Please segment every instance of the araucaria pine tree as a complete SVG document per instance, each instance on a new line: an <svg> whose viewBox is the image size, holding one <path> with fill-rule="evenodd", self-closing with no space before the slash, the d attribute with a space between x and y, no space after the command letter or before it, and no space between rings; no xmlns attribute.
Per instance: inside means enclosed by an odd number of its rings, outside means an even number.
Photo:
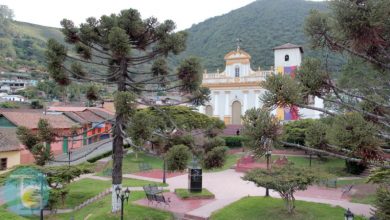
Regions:
<svg viewBox="0 0 390 220"><path fill-rule="evenodd" d="M140 14L136 9L122 10L119 14L104 15L99 19L90 17L77 28L72 21L65 19L61 21L62 31L65 36L65 41L73 46L74 52L68 53L67 47L53 40L48 40L47 60L50 76L59 84L65 86L70 84L73 80L98 82L115 87L115 103L116 111L114 120L115 124L113 130L113 161L112 184L113 189L120 186L122 181L122 170L123 144L126 124L135 112L136 103L149 104L148 99L144 97L154 92L169 91L180 92L182 97L187 98L181 102L192 102L196 104L202 104L203 100L208 99L208 90L200 87L202 77L200 63L194 58L188 58L172 74L165 59L170 55L176 55L185 49L186 32L174 32L175 23L169 20L159 23L156 18L142 19ZM113 190L112 203L112 211L118 211L120 207L115 194L115 190Z"/></svg>

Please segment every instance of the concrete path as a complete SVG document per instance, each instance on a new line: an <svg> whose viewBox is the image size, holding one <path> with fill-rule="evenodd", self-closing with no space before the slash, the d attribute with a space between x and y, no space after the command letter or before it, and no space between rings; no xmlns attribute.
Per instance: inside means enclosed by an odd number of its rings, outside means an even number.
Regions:
<svg viewBox="0 0 390 220"><path fill-rule="evenodd" d="M73 150L70 158L71 160L71 165L76 165L84 162L92 158L103 154L112 150L112 141L111 139L107 139L92 144L81 147ZM60 165L67 165L68 163L69 157L68 159L68 154L62 154L56 156L53 161L48 164L53 166Z"/></svg>
<svg viewBox="0 0 390 220"><path fill-rule="evenodd" d="M238 173L231 169L222 172L206 173L203 174L203 184L206 188L216 195L216 201L210 203L197 209L193 210L186 214L202 217L209 217L213 212L226 206L246 196L263 196L265 193L265 189L261 187L257 187L254 183L242 180L243 173ZM334 205L338 205L346 209L350 208L352 212L358 215L371 216L370 209L373 207L369 205L352 203L344 200L336 200L305 197L298 197L295 199L299 200L329 204ZM168 188L172 191L176 188L186 188L188 184L188 179L187 175L183 175L167 179L167 183L169 184ZM274 197L280 198L279 194L271 190L270 195ZM132 176L132 178L139 178L136 176Z"/></svg>

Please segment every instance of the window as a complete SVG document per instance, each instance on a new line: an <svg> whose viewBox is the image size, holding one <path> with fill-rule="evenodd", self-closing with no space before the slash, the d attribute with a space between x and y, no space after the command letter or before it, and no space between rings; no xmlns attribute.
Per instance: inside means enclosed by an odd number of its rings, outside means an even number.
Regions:
<svg viewBox="0 0 390 220"><path fill-rule="evenodd" d="M285 61L289 61L289 55L285 55Z"/></svg>
<svg viewBox="0 0 390 220"><path fill-rule="evenodd" d="M240 69L237 65L237 67L235 67L235 77L240 77Z"/></svg>
<svg viewBox="0 0 390 220"><path fill-rule="evenodd" d="M6 170L7 168L7 158L1 158L0 161L0 170Z"/></svg>

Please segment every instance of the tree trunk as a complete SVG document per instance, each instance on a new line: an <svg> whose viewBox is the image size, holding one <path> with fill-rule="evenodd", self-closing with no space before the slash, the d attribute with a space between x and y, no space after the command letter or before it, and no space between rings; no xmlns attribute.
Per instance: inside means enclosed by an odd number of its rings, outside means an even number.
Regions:
<svg viewBox="0 0 390 220"><path fill-rule="evenodd" d="M123 137L121 128L123 128L126 122L123 113L116 111L115 120L115 126L113 130L113 136L114 134L113 143L113 158L112 181L112 212L116 212L120 210L120 200L118 200L115 190L116 187L121 187L122 179L122 171L123 149ZM125 83L127 71L127 64L124 58L121 63L121 69L122 73L118 82L117 87L118 85L118 92L122 92L126 91Z"/></svg>

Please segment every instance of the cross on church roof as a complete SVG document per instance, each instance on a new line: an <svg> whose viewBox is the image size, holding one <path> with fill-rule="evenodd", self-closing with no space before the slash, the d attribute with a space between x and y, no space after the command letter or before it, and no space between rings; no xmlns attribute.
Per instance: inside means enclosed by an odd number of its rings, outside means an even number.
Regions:
<svg viewBox="0 0 390 220"><path fill-rule="evenodd" d="M237 47L237 51L241 50L240 49L240 43L243 41L241 39L237 38L236 41Z"/></svg>

